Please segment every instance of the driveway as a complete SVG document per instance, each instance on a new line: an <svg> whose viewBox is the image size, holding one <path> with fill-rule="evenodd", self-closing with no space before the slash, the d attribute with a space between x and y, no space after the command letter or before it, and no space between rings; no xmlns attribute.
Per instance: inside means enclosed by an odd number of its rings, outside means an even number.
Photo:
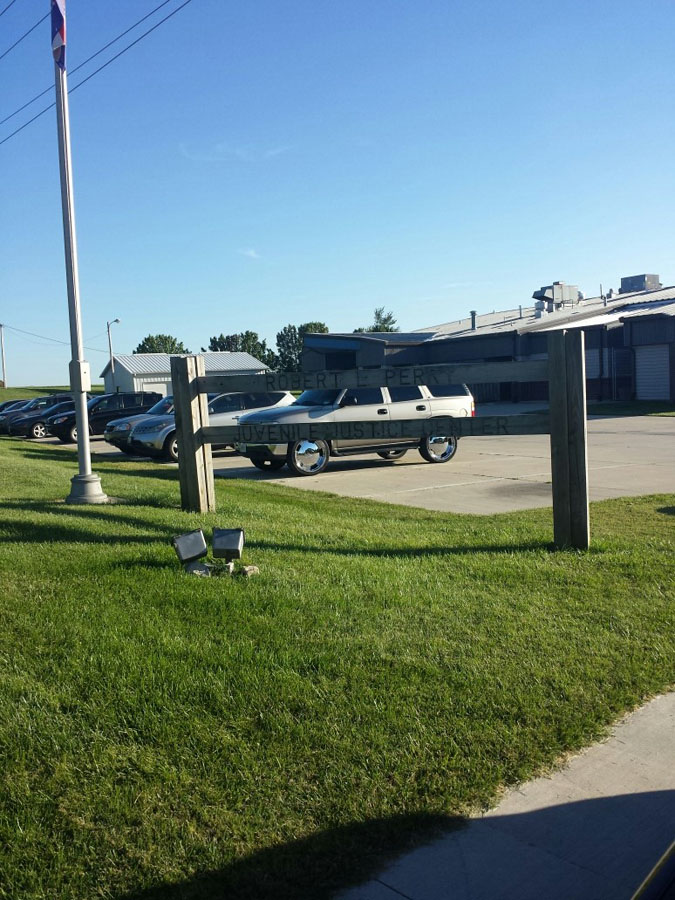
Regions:
<svg viewBox="0 0 675 900"><path fill-rule="evenodd" d="M416 451L409 451L400 462L388 463L373 456L333 459L325 472L318 476L305 478L289 475L286 469L271 474L259 472L246 460L231 454L214 455L214 465L216 477L264 480L305 490L317 490L442 511L485 514L552 505L549 436L544 434L523 436L462 438L456 458L447 464L434 465L424 462ZM596 500L653 493L675 492L675 417L591 418L588 423L589 479L590 500Z"/></svg>

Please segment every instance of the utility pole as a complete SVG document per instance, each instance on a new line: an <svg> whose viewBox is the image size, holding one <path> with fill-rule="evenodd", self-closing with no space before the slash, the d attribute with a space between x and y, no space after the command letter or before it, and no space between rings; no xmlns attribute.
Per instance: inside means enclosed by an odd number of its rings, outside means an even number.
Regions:
<svg viewBox="0 0 675 900"><path fill-rule="evenodd" d="M108 498L102 491L99 476L92 473L91 466L87 402L87 393L91 387L91 376L88 362L84 359L81 322L75 220L72 190L72 168L70 148L69 114L66 67L66 45L65 0L51 0L52 50L54 60L58 140L65 256L72 359L69 366L70 382L75 408L78 455L78 474L71 479L72 488L65 502L75 504L98 504L107 502Z"/></svg>
<svg viewBox="0 0 675 900"><path fill-rule="evenodd" d="M115 318L114 320L107 322L107 332L108 336L109 352L111 371L112 385L114 391L115 389L115 365L114 358L111 335L111 324L120 323L120 318Z"/></svg>
<svg viewBox="0 0 675 900"><path fill-rule="evenodd" d="M0 352L2 359L2 378L3 388L7 388L6 371L5 357L4 334L4 325L0 323Z"/></svg>

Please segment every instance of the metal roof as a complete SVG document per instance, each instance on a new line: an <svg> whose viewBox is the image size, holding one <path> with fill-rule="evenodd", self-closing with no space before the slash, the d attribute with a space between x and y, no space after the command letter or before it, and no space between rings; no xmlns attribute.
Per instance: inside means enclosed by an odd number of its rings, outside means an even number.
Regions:
<svg viewBox="0 0 675 900"><path fill-rule="evenodd" d="M617 323L623 318L634 315L673 315L675 308L675 286L655 290L613 295L610 300L599 297L588 298L537 317L533 306L519 308L476 315L476 329L471 329L471 318L420 329L420 338L431 333L434 340L472 336L472 337L516 331L523 333L550 330L563 327L571 328L592 325Z"/></svg>
<svg viewBox="0 0 675 900"><path fill-rule="evenodd" d="M205 361L205 373L210 374L254 374L266 371L269 367L247 352L223 352L207 352L202 355ZM114 355L115 365L124 369L132 375L158 375L170 377L171 370L170 365L171 358L180 354L149 353L147 354ZM110 368L109 361L99 377L104 377Z"/></svg>

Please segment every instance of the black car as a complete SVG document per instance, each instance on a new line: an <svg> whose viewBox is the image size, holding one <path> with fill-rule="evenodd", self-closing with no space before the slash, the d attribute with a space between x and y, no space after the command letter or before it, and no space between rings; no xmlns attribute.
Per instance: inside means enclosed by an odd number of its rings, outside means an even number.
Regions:
<svg viewBox="0 0 675 900"><path fill-rule="evenodd" d="M15 399L11 400L7 400L0 403L0 413L6 412L10 409L17 409L22 406L28 403L29 401L25 399L24 400Z"/></svg>
<svg viewBox="0 0 675 900"><path fill-rule="evenodd" d="M48 434L47 420L54 415L74 411L74 402L70 399L39 411L25 411L20 415L14 418L9 424L9 434L26 436L32 438L42 438Z"/></svg>
<svg viewBox="0 0 675 900"><path fill-rule="evenodd" d="M89 426L89 433L93 435L103 434L106 424L113 419L144 413L161 399L161 394L154 392L122 392L111 394L106 394L90 399L87 405ZM75 442L77 438L75 411L54 415L46 421L50 432L59 438L64 443Z"/></svg>
<svg viewBox="0 0 675 900"><path fill-rule="evenodd" d="M8 434L10 424L16 417L33 412L40 412L61 402L67 401L72 399L70 393L60 393L33 398L20 408L15 407L0 414L0 434Z"/></svg>

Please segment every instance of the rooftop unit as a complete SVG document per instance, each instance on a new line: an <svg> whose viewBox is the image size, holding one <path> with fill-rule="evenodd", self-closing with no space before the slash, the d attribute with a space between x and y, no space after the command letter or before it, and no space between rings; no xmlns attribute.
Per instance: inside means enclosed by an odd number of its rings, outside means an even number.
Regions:
<svg viewBox="0 0 675 900"><path fill-rule="evenodd" d="M661 289L663 286L660 282L658 274L644 274L640 275L630 276L621 278L621 285L619 291L620 294Z"/></svg>
<svg viewBox="0 0 675 900"><path fill-rule="evenodd" d="M567 306L572 306L580 302L583 296L576 285L569 285L560 281L548 286L543 286L532 295L535 300L535 317L541 318L545 312L549 313Z"/></svg>

